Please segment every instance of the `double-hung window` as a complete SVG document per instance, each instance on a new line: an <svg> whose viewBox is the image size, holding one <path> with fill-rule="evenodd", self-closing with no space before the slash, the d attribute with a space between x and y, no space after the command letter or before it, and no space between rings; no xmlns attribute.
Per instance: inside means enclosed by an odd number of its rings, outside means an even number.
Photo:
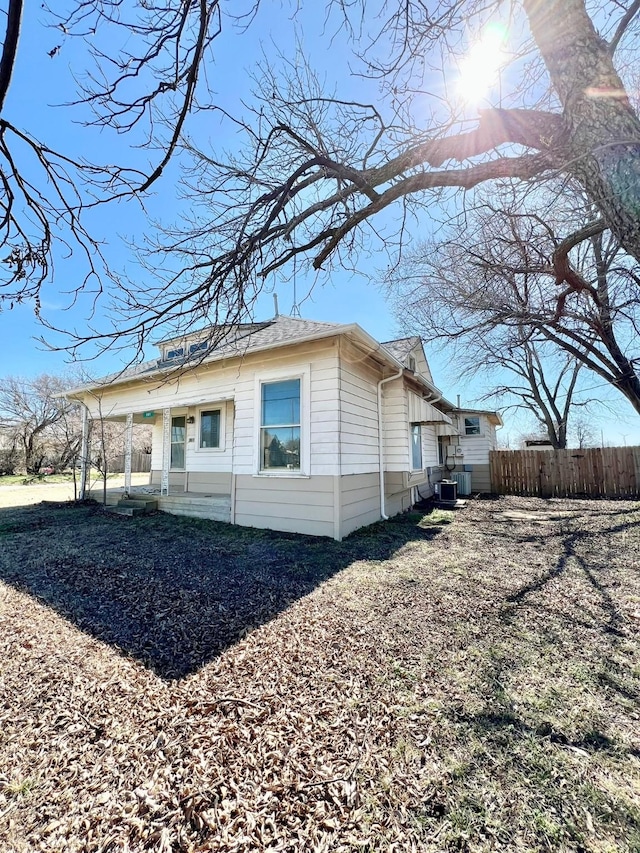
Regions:
<svg viewBox="0 0 640 853"><path fill-rule="evenodd" d="M423 467L422 444L422 433L421 424L411 424L411 446L412 468L413 471L421 470Z"/></svg>
<svg viewBox="0 0 640 853"><path fill-rule="evenodd" d="M260 471L301 471L301 382L300 377L281 381L265 382L261 383L260 414Z"/></svg>

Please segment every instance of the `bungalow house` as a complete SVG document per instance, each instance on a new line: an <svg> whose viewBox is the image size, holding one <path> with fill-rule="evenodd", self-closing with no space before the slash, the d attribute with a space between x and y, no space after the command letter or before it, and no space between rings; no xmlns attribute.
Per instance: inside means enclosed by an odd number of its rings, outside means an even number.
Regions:
<svg viewBox="0 0 640 853"><path fill-rule="evenodd" d="M93 419L121 420L126 424L126 459L130 459L131 437L134 422L153 425L152 467L147 491L156 493L160 510L262 528L342 538L356 529L408 509L416 500L430 496L447 471L467 466L467 447L472 465L489 466L478 448L491 445L499 417L495 413L458 411L435 386L419 337L380 344L356 324L334 324L281 316L269 321L194 332L158 343L159 358L69 393L84 405L85 435L83 458L87 460L88 423ZM131 492L130 464L125 473L125 492Z"/></svg>

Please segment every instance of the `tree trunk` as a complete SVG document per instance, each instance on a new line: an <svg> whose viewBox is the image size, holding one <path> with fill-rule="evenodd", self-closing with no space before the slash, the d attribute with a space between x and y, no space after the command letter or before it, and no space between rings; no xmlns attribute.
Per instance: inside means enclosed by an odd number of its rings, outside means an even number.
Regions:
<svg viewBox="0 0 640 853"><path fill-rule="evenodd" d="M640 121L630 104L621 80L615 69L607 44L599 37L587 12L583 0L523 0L523 6L528 17L531 30L545 63L552 83L564 110L564 119L569 132L568 170L578 179L628 253L640 262Z"/></svg>

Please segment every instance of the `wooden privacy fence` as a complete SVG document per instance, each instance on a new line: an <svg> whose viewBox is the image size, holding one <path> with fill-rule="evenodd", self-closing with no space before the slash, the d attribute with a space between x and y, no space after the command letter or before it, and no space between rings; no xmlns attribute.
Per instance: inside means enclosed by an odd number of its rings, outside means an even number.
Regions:
<svg viewBox="0 0 640 853"><path fill-rule="evenodd" d="M617 447L613 448L590 448L586 449L494 451L490 452L490 466L492 491L496 493L546 497L588 496L593 497L635 497L640 490L640 447Z"/></svg>
<svg viewBox="0 0 640 853"><path fill-rule="evenodd" d="M151 454L139 451L132 451L132 472L149 472L151 469ZM124 473L125 467L125 458L124 454L119 454L109 461L108 468L110 473Z"/></svg>

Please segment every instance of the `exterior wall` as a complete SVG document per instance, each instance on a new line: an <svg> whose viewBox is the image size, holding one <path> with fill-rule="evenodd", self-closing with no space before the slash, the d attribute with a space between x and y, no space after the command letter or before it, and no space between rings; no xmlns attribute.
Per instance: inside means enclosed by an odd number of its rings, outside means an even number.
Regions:
<svg viewBox="0 0 640 853"><path fill-rule="evenodd" d="M488 465L474 465L472 469L472 491L477 492L491 492L492 488L490 472L490 466Z"/></svg>
<svg viewBox="0 0 640 853"><path fill-rule="evenodd" d="M340 341L339 391L339 424L338 447L340 474L345 475L367 474L379 470L378 416L377 405L377 383L382 377L381 373L368 364L361 351L347 341Z"/></svg>
<svg viewBox="0 0 640 853"><path fill-rule="evenodd" d="M489 451L497 449L497 443L496 430L494 425L490 423L486 415L480 415L480 435L473 435L469 436L464 434L464 420L465 414L464 411L459 415L460 421L460 430L459 439L455 439L455 443L460 444L463 449L463 464L468 465L489 465Z"/></svg>
<svg viewBox="0 0 640 853"><path fill-rule="evenodd" d="M457 466L452 470L458 472L467 471L471 473L471 488L472 492L491 492L492 489L489 464L466 464Z"/></svg>
<svg viewBox="0 0 640 853"><path fill-rule="evenodd" d="M470 412L466 413L463 409L458 415L459 421L459 434L451 437L450 444L462 446L463 456L454 457L457 465L451 470L456 471L471 471L471 487L473 492L491 492L489 457L489 451L497 449L497 435L495 425L490 422L487 415ZM480 417L480 435L464 436L464 419L466 414Z"/></svg>
<svg viewBox="0 0 640 853"><path fill-rule="evenodd" d="M221 450L202 451L197 448L197 423L188 425L185 464L187 471L213 471L253 475L258 471L258 434L256 392L261 378L303 374L303 393L307 406L308 422L303 424L303 436L309 461L305 476L339 474L338 348L335 338L260 353L248 354L242 359L203 365L170 381L156 378L104 389L99 406L97 401L88 394L85 399L93 417L117 417L131 412L156 411L153 433L152 469L160 470L162 466L162 410L169 407L173 414L197 415L197 409L226 402L225 443ZM261 475L268 479L283 478L282 474ZM295 477L285 476L290 483Z"/></svg>
<svg viewBox="0 0 640 853"><path fill-rule="evenodd" d="M186 479L185 472L181 471L177 472L171 471L169 474L169 489L173 492L179 492L186 491ZM157 470L152 469L150 476L150 484L160 489L161 483L161 470Z"/></svg>
<svg viewBox="0 0 640 853"><path fill-rule="evenodd" d="M438 436L434 425L423 425L422 430L422 440L423 466L426 468L431 468L439 466L438 449Z"/></svg>
<svg viewBox="0 0 640 853"><path fill-rule="evenodd" d="M417 346L409 353L415 358L416 364L416 372L424 376L429 382L433 384L433 380L431 372L422 348L422 346Z"/></svg>
<svg viewBox="0 0 640 853"><path fill-rule="evenodd" d="M341 523L340 534L342 538L357 529L368 525L380 520L379 473L370 473L358 475L347 475L340 478L340 509Z"/></svg>
<svg viewBox="0 0 640 853"><path fill-rule="evenodd" d="M169 479L170 493L178 490L206 494L227 495L231 493L232 483L232 474L228 472L215 472L170 472ZM161 469L156 469L151 471L151 484L159 488L161 483Z"/></svg>
<svg viewBox="0 0 640 853"><path fill-rule="evenodd" d="M151 483L160 486L162 462L162 409L169 408L172 414L195 418L186 428L185 471L170 471L170 492L177 496L181 492L232 496L231 520L240 525L339 538L380 519L377 385L383 373L367 354L345 338L335 338L283 348L197 367L172 381L157 378L104 389L100 404L89 396L85 399L94 416L121 417L130 412L154 412ZM429 496L440 474L431 470L437 463L437 430L426 423L422 428L423 470L411 472L410 421L430 420L431 407L406 388L401 378L383 386L386 513L391 516L411 507L414 486L420 485L422 497ZM258 441L260 410L260 382L296 376L302 378L302 460L300 473L259 473ZM220 406L224 410L221 448L203 450L198 447L198 410ZM420 372L427 370L421 362L417 367Z"/></svg>
<svg viewBox="0 0 640 853"><path fill-rule="evenodd" d="M409 472L411 464L410 459L408 394L401 378L383 386L384 449L385 469L392 472Z"/></svg>
<svg viewBox="0 0 640 853"><path fill-rule="evenodd" d="M411 491L408 485L408 475L404 472L386 472L385 479L385 505L386 515L390 517L407 510L411 507Z"/></svg>
<svg viewBox="0 0 640 853"><path fill-rule="evenodd" d="M244 526L298 533L339 538L339 532L334 515L334 491L339 478L328 476L313 476L307 479L293 478L265 478L247 475L239 475L236 480L235 499L235 523Z"/></svg>

